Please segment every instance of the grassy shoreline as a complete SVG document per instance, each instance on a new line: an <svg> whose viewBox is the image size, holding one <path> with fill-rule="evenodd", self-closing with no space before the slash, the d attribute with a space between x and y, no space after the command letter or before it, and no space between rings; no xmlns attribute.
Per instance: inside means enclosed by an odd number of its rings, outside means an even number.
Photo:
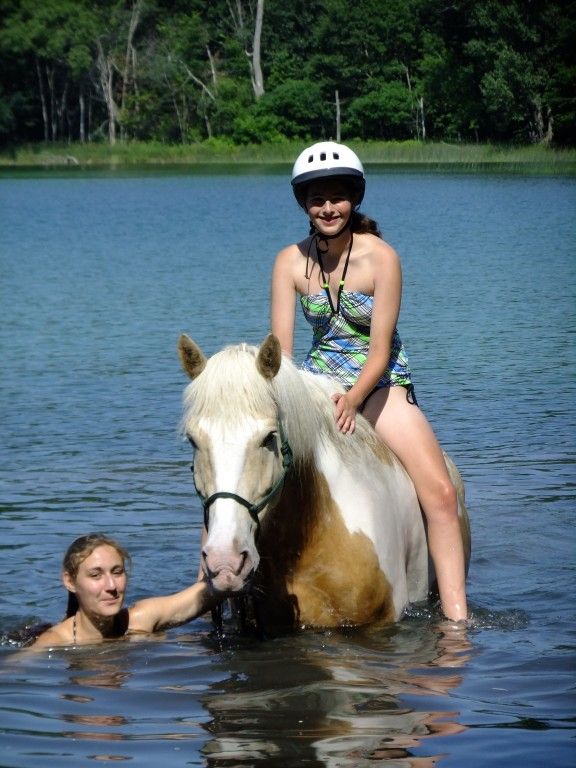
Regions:
<svg viewBox="0 0 576 768"><path fill-rule="evenodd" d="M189 166L191 171L200 166L234 166L240 170L268 166L289 166L304 146L304 142L286 142L264 145L236 146L220 140L211 140L197 144L169 145L156 142L132 142L111 146L103 143L49 144L28 145L0 151L0 171L10 169L130 169L165 166ZM459 170L494 170L567 175L576 175L576 149L554 149L540 145L509 147L475 144L454 144L410 141L404 142L360 142L352 141L348 144L356 151L367 166Z"/></svg>

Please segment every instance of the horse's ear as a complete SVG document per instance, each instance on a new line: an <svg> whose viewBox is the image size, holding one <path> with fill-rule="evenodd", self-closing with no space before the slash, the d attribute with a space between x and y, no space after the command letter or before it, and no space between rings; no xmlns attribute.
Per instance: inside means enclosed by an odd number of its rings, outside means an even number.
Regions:
<svg viewBox="0 0 576 768"><path fill-rule="evenodd" d="M273 379L279 371L282 359L282 353L280 343L277 337L270 333L265 339L260 348L256 362L257 369L264 378L269 379Z"/></svg>
<svg viewBox="0 0 576 768"><path fill-rule="evenodd" d="M203 370L207 362L205 356L195 342L185 334L182 334L179 339L177 348L182 367L191 379L196 378Z"/></svg>

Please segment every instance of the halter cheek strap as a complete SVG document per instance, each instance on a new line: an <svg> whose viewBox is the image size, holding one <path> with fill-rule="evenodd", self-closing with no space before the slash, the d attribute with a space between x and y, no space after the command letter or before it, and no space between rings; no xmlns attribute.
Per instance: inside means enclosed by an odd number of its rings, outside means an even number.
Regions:
<svg viewBox="0 0 576 768"><path fill-rule="evenodd" d="M258 503L253 503L233 492L221 491L216 492L205 498L199 490L194 479L194 484L196 492L202 502L204 517L204 525L208 532L210 507L218 499L224 498L231 499L235 501L246 508L256 525L256 529L255 538L258 538L260 531L260 525L259 512L263 509L282 487L289 469L293 466L293 454L291 448L285 435L281 420L278 423L278 432L281 441L280 450L282 456L282 472L278 479ZM192 464L191 469L194 477L194 464Z"/></svg>

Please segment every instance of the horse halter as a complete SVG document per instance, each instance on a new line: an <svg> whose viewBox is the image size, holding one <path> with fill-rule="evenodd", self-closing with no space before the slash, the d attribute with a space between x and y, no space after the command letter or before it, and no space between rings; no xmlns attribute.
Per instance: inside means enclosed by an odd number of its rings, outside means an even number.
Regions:
<svg viewBox="0 0 576 768"><path fill-rule="evenodd" d="M210 508L214 501L220 498L225 498L232 499L246 508L248 512L256 524L256 529L255 538L258 538L260 531L260 524L259 513L275 495L282 486L288 472L293 465L293 453L284 432L282 421L278 420L278 434L280 438L280 451L282 455L282 472L279 478L258 503L253 503L233 492L221 491L216 492L206 497L198 490L194 476L194 464L191 465L195 490L203 505L204 521L205 530L208 531L209 515Z"/></svg>

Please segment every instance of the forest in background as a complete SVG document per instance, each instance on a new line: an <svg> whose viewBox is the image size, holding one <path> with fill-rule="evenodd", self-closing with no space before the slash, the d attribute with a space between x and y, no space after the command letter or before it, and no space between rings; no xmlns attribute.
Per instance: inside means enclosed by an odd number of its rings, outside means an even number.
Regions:
<svg viewBox="0 0 576 768"><path fill-rule="evenodd" d="M174 145L213 141L245 145L325 138L366 141L418 141L576 146L576 3L555 0L225 0L0 0L0 145L6 147L29 143L103 142L109 145L147 141Z"/></svg>

